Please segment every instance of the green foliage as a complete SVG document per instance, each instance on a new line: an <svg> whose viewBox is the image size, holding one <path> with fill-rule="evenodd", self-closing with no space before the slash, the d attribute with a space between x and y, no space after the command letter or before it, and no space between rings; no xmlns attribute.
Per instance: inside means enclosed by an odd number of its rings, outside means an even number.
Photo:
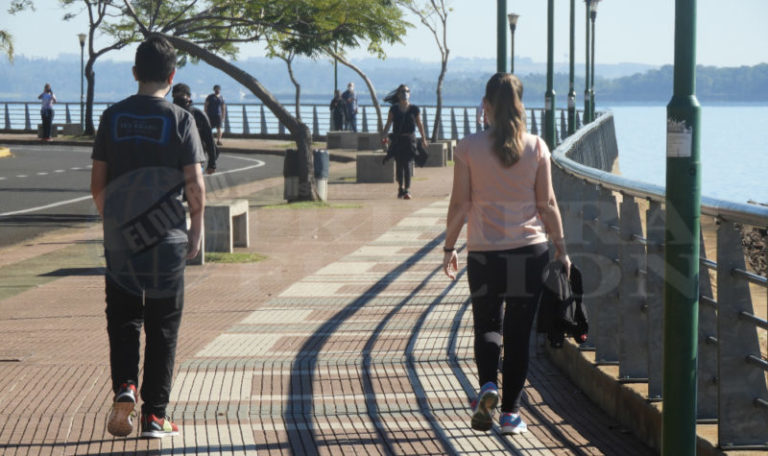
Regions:
<svg viewBox="0 0 768 456"><path fill-rule="evenodd" d="M13 43L13 39L11 35L7 32L3 30L0 30L0 52L4 52L7 56L8 59L12 64L13 60L14 50Z"/></svg>

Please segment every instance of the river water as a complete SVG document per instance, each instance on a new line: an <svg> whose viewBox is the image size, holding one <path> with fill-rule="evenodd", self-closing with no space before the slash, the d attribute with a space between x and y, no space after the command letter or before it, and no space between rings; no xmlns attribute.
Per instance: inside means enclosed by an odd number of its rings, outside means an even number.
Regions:
<svg viewBox="0 0 768 456"><path fill-rule="evenodd" d="M709 197L738 202L754 201L768 203L768 115L768 106L750 105L706 105L702 106L701 138L702 194ZM600 110L613 111L619 152L619 165L621 174L627 178L663 186L665 185L666 146L666 107L662 105L626 105L599 106Z"/></svg>

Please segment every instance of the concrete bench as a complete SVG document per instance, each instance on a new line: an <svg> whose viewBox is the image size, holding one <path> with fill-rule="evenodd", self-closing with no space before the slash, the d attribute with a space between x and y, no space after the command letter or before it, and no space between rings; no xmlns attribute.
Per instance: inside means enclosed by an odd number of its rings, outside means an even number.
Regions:
<svg viewBox="0 0 768 456"><path fill-rule="evenodd" d="M50 133L52 138L58 136L58 129L56 124L52 124ZM43 125L41 124L37 124L37 134L38 138L42 138L43 136Z"/></svg>
<svg viewBox="0 0 768 456"><path fill-rule="evenodd" d="M390 160L385 164L381 163L386 154L379 152L363 152L357 154L356 162L357 172L356 182L361 183L393 183L395 180L395 167L394 160Z"/></svg>
<svg viewBox="0 0 768 456"><path fill-rule="evenodd" d="M446 143L442 142L436 143L428 143L428 157L427 161L424 166L427 167L443 167L447 165L447 151L448 147Z"/></svg>
<svg viewBox="0 0 768 456"><path fill-rule="evenodd" d="M54 124L55 127L59 128L60 133L63 135L78 136L83 134L83 130L82 126L78 123L72 123L66 124Z"/></svg>
<svg viewBox="0 0 768 456"><path fill-rule="evenodd" d="M249 247L249 204L247 199L234 199L232 200L219 200L207 202L204 215L204 222L205 252L233 252L233 246L244 247Z"/></svg>
<svg viewBox="0 0 768 456"><path fill-rule="evenodd" d="M357 149L357 133L352 131L329 131L327 134L327 149Z"/></svg>
<svg viewBox="0 0 768 456"><path fill-rule="evenodd" d="M437 142L442 142L446 144L447 146L447 152L446 159L449 161L453 161L453 156L455 148L457 144L457 141L453 139L446 139L444 140L440 140Z"/></svg>
<svg viewBox="0 0 768 456"><path fill-rule="evenodd" d="M381 141L381 135L378 133L357 133L357 150L379 150L382 148Z"/></svg>

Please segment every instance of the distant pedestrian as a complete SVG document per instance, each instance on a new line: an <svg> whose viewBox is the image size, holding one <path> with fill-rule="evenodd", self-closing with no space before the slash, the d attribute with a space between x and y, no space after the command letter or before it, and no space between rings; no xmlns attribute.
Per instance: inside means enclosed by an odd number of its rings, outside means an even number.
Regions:
<svg viewBox="0 0 768 456"><path fill-rule="evenodd" d="M216 143L218 146L222 146L222 126L225 121L227 113L226 104L222 95L221 94L221 87L218 85L214 85L212 94L208 95L204 104L204 109L209 119L211 126L216 129L217 140Z"/></svg>
<svg viewBox="0 0 768 456"><path fill-rule="evenodd" d="M341 96L345 103L346 109L345 126L344 130L357 132L356 117L358 110L358 99L354 89L354 83L349 82L346 89Z"/></svg>
<svg viewBox="0 0 768 456"><path fill-rule="evenodd" d="M192 113L200 138L204 151L207 157L207 164L205 167L207 174L213 174L216 169L216 164L218 156L218 150L214 140L211 126L208 118L206 114L192 105L191 94L191 89L187 84L179 83L173 86L172 93L173 103L183 108Z"/></svg>
<svg viewBox="0 0 768 456"><path fill-rule="evenodd" d="M330 104L330 108L332 119L333 124L331 130L334 131L339 131L344 129L344 126L346 114L346 106L344 101L341 97L341 94L339 90L335 90L334 97Z"/></svg>
<svg viewBox="0 0 768 456"><path fill-rule="evenodd" d="M402 84L385 97L384 101L391 104L386 124L381 134L383 143L388 142L387 132L392 125L393 132L385 161L391 158L395 158L396 168L396 177L398 184L398 198L411 199L410 187L414 160L417 154L418 146L415 131L417 127L421 136L422 147L427 148L426 137L420 115L419 107L410 103L410 90L406 85Z"/></svg>
<svg viewBox="0 0 768 456"><path fill-rule="evenodd" d="M54 110L53 106L57 101L50 84L46 82L43 92L38 97L41 101L41 105L42 135L41 140L46 141L51 141L52 129L52 124L54 116Z"/></svg>
<svg viewBox="0 0 768 456"><path fill-rule="evenodd" d="M172 84L175 73L176 52L168 41L153 35L137 47L133 72L138 84L138 93L113 105L103 112L92 152L91 192L96 206L103 219L106 268L106 312L114 402L108 419L107 431L116 436L127 436L133 432L139 370L141 327L145 333L143 376L140 392L143 400L140 423L142 437L155 438L178 434L178 427L166 415L171 389L178 333L184 301L184 278L185 260L196 256L200 249L205 199L204 183L200 165L205 159L192 114L164 99ZM187 231L185 211L180 199L182 190L187 197L192 227Z"/></svg>
<svg viewBox="0 0 768 456"><path fill-rule="evenodd" d="M487 432L492 426L492 413L499 400L497 381L499 361L503 345L504 354L502 370L503 384L500 425L502 434L518 434L528 430L519 413L521 397L528 370L530 333L537 306L537 296L542 287L542 274L549 259L548 238L555 246L555 257L570 271L570 260L567 254L560 214L552 185L550 153L545 143L538 137L526 132L519 79L510 74L498 73L488 80L483 103L491 129L467 136L459 142L455 151L454 177L448 213L444 252L444 273L454 280L458 272L457 240L466 218L467 222L467 271L474 323L474 352L478 372L480 391L472 406L471 428Z"/></svg>

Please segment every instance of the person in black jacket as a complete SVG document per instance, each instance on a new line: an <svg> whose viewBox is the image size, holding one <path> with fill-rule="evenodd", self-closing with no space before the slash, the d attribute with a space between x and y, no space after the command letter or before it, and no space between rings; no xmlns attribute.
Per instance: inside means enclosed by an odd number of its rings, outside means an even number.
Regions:
<svg viewBox="0 0 768 456"><path fill-rule="evenodd" d="M335 90L334 97L330 104L330 109L332 117L332 122L333 122L331 130L335 131L339 131L344 130L346 111L346 106L344 101L341 97L341 93L340 90Z"/></svg>
<svg viewBox="0 0 768 456"><path fill-rule="evenodd" d="M214 141L211 125L207 116L204 112L192 106L190 87L183 83L179 83L173 86L172 92L173 102L177 105L192 113L200 138L205 153L208 159L205 169L207 174L213 174L216 169L216 164L218 156L218 150Z"/></svg>
<svg viewBox="0 0 768 456"><path fill-rule="evenodd" d="M406 85L402 84L385 97L384 101L391 104L386 125L381 133L383 144L388 142L387 132L392 125L393 131L391 143L384 161L394 157L396 164L396 178L399 186L398 198L411 199L410 186L414 159L417 154L417 140L415 133L417 126L421 135L422 147L427 148L425 131L421 120L419 107L409 102L410 90Z"/></svg>

